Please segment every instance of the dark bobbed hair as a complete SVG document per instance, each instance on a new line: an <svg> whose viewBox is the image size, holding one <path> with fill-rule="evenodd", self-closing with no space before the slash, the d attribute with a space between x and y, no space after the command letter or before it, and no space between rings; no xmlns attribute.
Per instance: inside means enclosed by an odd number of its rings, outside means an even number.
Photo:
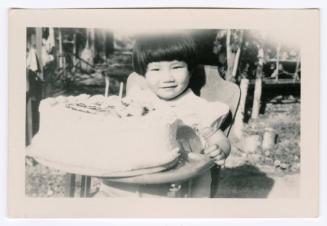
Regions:
<svg viewBox="0 0 327 226"><path fill-rule="evenodd" d="M133 54L133 65L134 71L143 76L145 75L147 68L148 64L152 62L167 61L174 61L172 60L184 61L187 65L190 72L192 72L197 63L196 49L196 45L194 41L190 35L186 33L176 32L177 33L159 34L144 35L136 37Z"/></svg>

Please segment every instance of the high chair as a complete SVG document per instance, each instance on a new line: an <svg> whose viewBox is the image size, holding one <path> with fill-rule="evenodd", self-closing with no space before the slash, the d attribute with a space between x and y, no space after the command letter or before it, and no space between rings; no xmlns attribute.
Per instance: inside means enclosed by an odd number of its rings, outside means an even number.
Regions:
<svg viewBox="0 0 327 226"><path fill-rule="evenodd" d="M216 66L205 65L197 68L194 74L194 80L192 77L192 84L190 84L193 91L195 93L201 97L209 101L219 101L228 105L230 109L230 112L221 129L222 129L227 137L228 137L233 124L236 113L238 109L240 98L241 93L239 87L235 83L224 80L220 75ZM214 166L211 170L212 183L211 184L211 198L215 197L216 192L218 187L219 178L220 166Z"/></svg>
<svg viewBox="0 0 327 226"><path fill-rule="evenodd" d="M240 97L240 89L236 84L225 80L219 75L218 68L215 66L204 65L206 66L200 66L195 69L193 78L190 84L190 87L195 94L209 101L219 101L228 105L230 109L229 115L222 126L224 133L228 136L232 126L238 108ZM210 197L214 198L218 187L220 166L215 166L211 168L211 173L212 181L210 191ZM75 175L68 173L65 188L65 195L69 197L73 197L75 192ZM190 183L183 183L177 184L171 184L167 196L172 197L178 197L179 190L182 190L182 186L188 186L190 190ZM81 197L87 197L90 189L90 184L91 178L87 176L82 176ZM126 87L128 89L136 83L141 86L145 85L144 81L140 76L140 79L128 79Z"/></svg>

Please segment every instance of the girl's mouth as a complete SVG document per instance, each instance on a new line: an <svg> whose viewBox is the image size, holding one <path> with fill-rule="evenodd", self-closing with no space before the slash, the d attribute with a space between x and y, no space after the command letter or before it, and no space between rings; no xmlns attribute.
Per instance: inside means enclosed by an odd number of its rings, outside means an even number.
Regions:
<svg viewBox="0 0 327 226"><path fill-rule="evenodd" d="M177 87L177 85L171 85L169 86L165 86L159 87L162 89L172 89Z"/></svg>

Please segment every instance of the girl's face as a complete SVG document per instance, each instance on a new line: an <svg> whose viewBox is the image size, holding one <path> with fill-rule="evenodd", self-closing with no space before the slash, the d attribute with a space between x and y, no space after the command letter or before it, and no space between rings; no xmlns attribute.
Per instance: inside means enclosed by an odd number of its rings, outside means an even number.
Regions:
<svg viewBox="0 0 327 226"><path fill-rule="evenodd" d="M183 61L179 61L176 60L172 61L167 61L153 62L148 64L146 73L145 74L145 78L151 90L161 99L170 100L180 95L188 86L190 78L190 73L188 69L188 65Z"/></svg>

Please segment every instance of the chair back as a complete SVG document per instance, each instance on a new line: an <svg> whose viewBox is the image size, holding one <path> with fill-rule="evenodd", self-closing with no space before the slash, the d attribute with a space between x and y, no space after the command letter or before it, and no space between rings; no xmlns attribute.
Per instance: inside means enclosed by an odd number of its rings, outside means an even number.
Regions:
<svg viewBox="0 0 327 226"><path fill-rule="evenodd" d="M203 98L209 101L219 101L228 105L230 109L230 113L227 119L223 125L222 124L222 129L227 136L228 136L236 114L239 105L240 97L240 89L235 83L224 80L219 74L217 66L206 65L202 65L195 69L193 74L193 78L191 80L190 86L194 93Z"/></svg>

